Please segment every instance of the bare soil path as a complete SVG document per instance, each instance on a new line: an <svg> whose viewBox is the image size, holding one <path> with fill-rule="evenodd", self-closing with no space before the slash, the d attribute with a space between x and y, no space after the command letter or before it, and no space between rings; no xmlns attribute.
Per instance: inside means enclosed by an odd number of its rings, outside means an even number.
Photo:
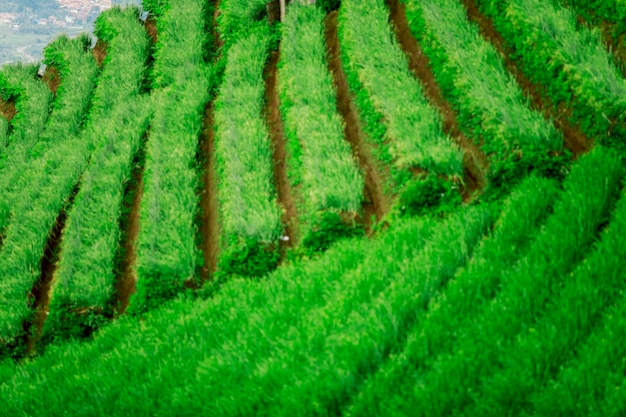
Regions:
<svg viewBox="0 0 626 417"><path fill-rule="evenodd" d="M104 42L102 40L98 40L95 46L92 51L97 64L101 69L103 64L103 63L106 58L108 50L108 45Z"/></svg>
<svg viewBox="0 0 626 417"><path fill-rule="evenodd" d="M37 345L41 337L44 325L49 312L50 294L51 285L58 265L63 234L67 219L67 214L71 209L80 186L80 180L75 186L65 206L60 212L48 237L40 263L40 276L31 291L29 297L32 301L34 314L33 321L25 324L25 343L27 356L35 353Z"/></svg>
<svg viewBox="0 0 626 417"><path fill-rule="evenodd" d="M328 56L328 67L333 79L337 99L337 110L344 123L344 137L350 144L364 176L364 201L362 207L366 231L370 233L371 223L371 217L374 216L379 222L389 210L391 204L384 192L383 176L379 171L377 165L365 139L365 134L362 129L358 114L351 97L346 77L342 67L341 54L337 30L337 11L332 11L325 19L325 38Z"/></svg>
<svg viewBox="0 0 626 417"><path fill-rule="evenodd" d="M585 135L580 129L569 122L570 110L561 106L557 112L553 111L552 103L541 95L541 87L530 81L511 58L507 44L502 37L496 30L491 19L481 13L475 0L461 0L467 11L469 20L477 24L483 37L494 45L503 59L505 67L518 83L530 101L532 108L542 113L546 120L553 122L556 128L561 130L563 134L565 147L572 152L575 158L591 149L593 141Z"/></svg>
<svg viewBox="0 0 626 417"><path fill-rule="evenodd" d="M59 72L56 67L49 65L46 68L43 78L43 82L47 84L51 92L52 92L55 97L59 87L62 81L61 76Z"/></svg>
<svg viewBox="0 0 626 417"><path fill-rule="evenodd" d="M200 249L203 254L203 267L200 273L200 281L208 281L217 269L217 264L219 248L219 208L215 162L214 108L212 102L207 105L203 122L203 129L199 146L199 162L202 167L201 172L201 189L199 193L200 198L199 221L200 236L199 243Z"/></svg>
<svg viewBox="0 0 626 417"><path fill-rule="evenodd" d="M274 179L278 197L278 201L283 211L282 222L285 228L285 233L289 240L281 240L281 247L291 247L298 243L294 241L297 237L297 212L295 202L288 179L287 172L285 136L283 123L280 112L277 72L277 65L279 61L280 55L279 51L272 51L270 55L264 71L264 75L266 87L265 94L266 105L265 110L265 115L269 129L273 155Z"/></svg>
<svg viewBox="0 0 626 417"><path fill-rule="evenodd" d="M6 101L1 98L0 99L0 116L4 117L9 123L10 123L15 116L17 112L15 105L12 101Z"/></svg>
<svg viewBox="0 0 626 417"><path fill-rule="evenodd" d="M486 184L485 173L488 169L488 161L485 155L477 145L466 137L459 127L456 113L444 96L431 68L429 59L423 52L421 47L411 32L406 18L405 5L396 0L385 0L390 11L390 23L395 29L398 41L409 61L409 68L421 83L427 96L433 105L437 107L442 115L444 131L464 150L464 158L463 162L465 187L464 196L468 197L476 191L484 188Z"/></svg>
<svg viewBox="0 0 626 417"><path fill-rule="evenodd" d="M117 266L117 281L115 285L115 292L113 306L118 316L124 314L130 302L131 297L136 291L137 276L136 269L137 249L135 244L140 231L140 210L144 187L143 176L145 165L145 144L149 136L149 131L144 136L140 151L135 158L131 179L125 190L122 211L123 215L120 219L120 228L121 232L119 250L121 257Z"/></svg>

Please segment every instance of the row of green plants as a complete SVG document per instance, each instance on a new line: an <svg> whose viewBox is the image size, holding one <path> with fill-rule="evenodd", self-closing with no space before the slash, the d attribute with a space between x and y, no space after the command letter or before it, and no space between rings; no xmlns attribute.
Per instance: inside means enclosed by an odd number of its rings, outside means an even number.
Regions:
<svg viewBox="0 0 626 417"><path fill-rule="evenodd" d="M281 112L284 122L287 145L289 182L297 200L300 239L304 245L317 249L323 249L337 237L353 233L360 228L355 222L360 214L363 197L363 179L349 145L344 139L342 121L336 110L336 96L331 75L327 70L326 52L323 34L323 12L315 7L294 3L288 8L286 19L283 23L278 76ZM343 227L342 215L350 222Z"/></svg>
<svg viewBox="0 0 626 417"><path fill-rule="evenodd" d="M52 100L52 94L48 87L37 79L37 65L6 65L0 75L0 93L6 101L8 99L15 103L16 114L10 123L11 131L6 141L8 146L0 149L0 190L2 197L0 201L0 230L4 228L9 224L11 215L10 209L14 203L12 192L16 183L13 177L17 175L27 176L26 169L30 151L37 142L39 137L44 130L49 114L49 107Z"/></svg>
<svg viewBox="0 0 626 417"><path fill-rule="evenodd" d="M87 335L113 315L115 306L113 300L115 285L120 276L119 265L121 234L120 225L122 216L127 215L123 210L123 202L128 183L132 181L135 157L143 145L143 138L148 129L149 115L145 101L138 96L128 97L123 107L124 113L98 123L99 137L93 139L100 142L91 155L89 164L81 175L80 188L69 211L51 293L49 313L44 332L46 337L60 338ZM146 33L138 24L133 32L126 32L125 36L147 44Z"/></svg>
<svg viewBox="0 0 626 417"><path fill-rule="evenodd" d="M44 63L55 68L61 80L46 123L42 131L38 130L31 134L35 136L30 143L13 143L0 170L0 192L2 196L0 203L0 222L6 226L10 220L10 210L20 198L21 190L29 187L34 178L31 171L31 165L40 163L46 152L55 147L60 140L77 134L83 126L84 119L88 111L98 74L98 69L92 54L88 49L90 41L86 35L70 40L65 36L61 36L44 48ZM41 95L32 96L38 100L43 100L46 107L42 109L39 118L33 116L33 125L37 126L47 108L47 88L44 83L38 82L36 91Z"/></svg>
<svg viewBox="0 0 626 417"><path fill-rule="evenodd" d="M443 204L455 204L455 177L461 177L463 172L463 153L443 131L442 118L438 110L428 102L421 85L409 71L407 59L397 41L388 21L389 11L382 0L350 1L343 2L339 12L339 35L343 68L361 118L367 138L379 163L380 170L389 173L386 193L400 195L397 206L401 214L420 215ZM421 170L426 170L429 176L414 174Z"/></svg>
<svg viewBox="0 0 626 417"><path fill-rule="evenodd" d="M499 411L516 415L522 411L514 407L525 403L529 393L540 388L540 384L525 383L530 370L524 366L513 369L506 366L509 355L515 355L514 344L530 329L537 331L538 321L546 318L546 304L551 301L560 300L565 285L571 281L570 273L578 264L584 269L589 261L580 263L588 254L600 228L609 220L611 211L619 194L624 169L617 154L599 147L579 162L565 181L563 194L554 207L554 214L549 217L524 257L518 259L515 264L497 272L497 281L491 278L487 297L476 298L482 305L459 327L450 327L450 323L439 320L436 326L429 327L429 320L414 329L404 351L381 372L377 383L394 387L394 393L381 398L364 397L366 401L361 408L371 406L389 412L433 416L467 413L471 415L499 414L496 410L483 407L483 397L500 396L495 402L501 405ZM567 349L559 350L556 357L550 355L551 346L547 340L544 350L531 363L538 379L549 377L550 366L558 366L544 359L564 360L563 354ZM457 309L463 304L449 305L446 297L440 300L440 316L450 314L467 315L466 311ZM501 371L512 379L503 378L488 379ZM569 305L571 315L576 314L579 307ZM440 341L438 345L430 346L431 336ZM480 294L474 285L470 294ZM573 328L569 331L580 332L580 328ZM369 392L380 392L371 388Z"/></svg>
<svg viewBox="0 0 626 417"><path fill-rule="evenodd" d="M41 276L42 255L60 212L68 212L71 200L89 163L90 157L96 149L107 146L108 137L100 130L132 116L132 99L139 94L143 78L146 53L145 33L140 39L126 35L134 33L133 28L140 28L136 9L111 9L100 16L96 24L97 34L100 39L106 39L108 46L106 63L99 79L86 127L80 134L61 138L37 160L30 170L33 179L29 186L22 189L18 202L13 209L13 220L7 229L0 257L0 273L3 278L0 293L0 346L10 346L24 331L23 324L33 316L33 304L35 300L29 294ZM88 213L90 222L93 215L101 213Z"/></svg>
<svg viewBox="0 0 626 417"><path fill-rule="evenodd" d="M245 415L261 411L279 397L287 408L280 414L312 412L317 402L308 401L307 390L298 397L292 392L282 393L276 389L297 390L296 380L307 384L321 409L332 405L324 393L329 386L333 396L351 385L351 381L372 357L376 358L397 341L394 335L427 302L429 297L471 254L471 250L489 226L491 217L482 209L473 209L442 224L431 218L417 219L395 224L390 231L372 241L357 239L342 241L317 260L286 265L266 280L232 279L209 301L180 299L146 315L140 325L137 319L123 318L101 330L90 344L53 345L36 363L22 365L0 388L0 412L10 413L41 409L42 414L63 411L70 415L82 412L96 416L119 412L157 415L194 414ZM153 381L140 391L124 388L138 380ZM341 318L354 308L359 312L343 327ZM325 358L319 373L307 374L317 369L315 357L323 354ZM353 340L341 330L355 329L361 335ZM18 398L30 398L31 389L42 394L22 403ZM335 372L338 368L345 377L335 383ZM199 401L208 391L212 393L212 401ZM323 384L316 385L314 375L323 377ZM376 315L368 314L373 302ZM336 352L337 363L332 361L331 352ZM169 354L154 355L164 348ZM80 405L68 398L81 398ZM416 290L424 296L414 298ZM41 407L45 397L46 407Z"/></svg>
<svg viewBox="0 0 626 417"><path fill-rule="evenodd" d="M205 31L205 17L213 14L213 6L208 2L197 0L160 2L165 8L157 20L158 41L155 50L155 61L152 73L154 90L151 96L151 106L154 114L146 147L146 157L143 175L144 190L140 210L140 231L137 239L136 290L129 307L130 314L139 314L158 306L165 300L170 299L183 290L185 285L196 280L196 268L200 258L196 244L196 214L198 209L196 155L205 107L210 98L212 86L215 80L209 66L204 62L205 52L205 37L211 37Z"/></svg>
<svg viewBox="0 0 626 417"><path fill-rule="evenodd" d="M619 310L623 312L624 270L626 266L626 257L624 240L626 223L626 199L623 192L608 227L587 257L566 280L556 296L551 298L543 314L531 328L523 330L508 348L492 359L495 363L495 372L482 382L480 388L480 400L471 404L468 415L487 416L500 416L504 413L521 413L534 409L537 415L554 416L588 415L592 411L598 415L619 415L623 410L623 401L598 400L605 390L623 390L624 364L614 369L614 364L619 364L625 352L623 345L615 335L616 331L623 338L624 314L614 317ZM554 367L557 362L565 363L564 370Z"/></svg>
<svg viewBox="0 0 626 417"><path fill-rule="evenodd" d="M375 375L368 379L346 412L347 415L363 415L369 411L374 415L383 414L393 401L389 393L397 391L399 397L410 393L398 390L404 380L408 380L416 369L428 369L433 358L440 354L447 354L452 348L457 336L457 330L465 328L473 318L495 295L494 289L498 289L500 273L511 270L519 259L527 254L531 243L535 240L548 216L552 212L560 191L558 184L551 180L531 176L521 183L503 203L500 217L486 239L481 242L465 268L460 269L442 293L434 297L423 320L410 330L405 347L381 367ZM406 383L406 388L410 390L411 386Z"/></svg>
<svg viewBox="0 0 626 417"><path fill-rule="evenodd" d="M556 112L571 108L570 120L592 139L602 144L622 150L626 149L626 82L613 63L613 59L602 43L599 32L578 26L576 16L570 9L559 6L554 1L528 0L513 2L504 2L497 0L477 0L480 10L493 20L495 26L510 47L513 56L517 58L525 74L535 83L542 86L544 95L550 100Z"/></svg>
<svg viewBox="0 0 626 417"><path fill-rule="evenodd" d="M9 121L5 118L1 116L0 117L0 148L6 147L8 143L9 131Z"/></svg>
<svg viewBox="0 0 626 417"><path fill-rule="evenodd" d="M539 113L530 109L527 100L513 78L505 69L501 58L495 48L481 36L477 26L469 23L464 6L456 0L426 1L406 0L406 11L411 30L419 41L432 66L435 76L445 95L457 112L460 125L489 158L489 186L493 189L505 188L499 192L505 192L531 171L538 171L545 175L558 178L563 176L562 169L567 156L559 158L553 155L563 152L563 139L561 133Z"/></svg>
<svg viewBox="0 0 626 417"><path fill-rule="evenodd" d="M219 265L220 272L251 276L262 275L276 266L279 259L278 244L282 231L281 216L273 179L272 154L268 128L263 117L265 84L264 79L264 70L272 44L272 38L269 27L265 24L244 35L226 51L226 64L222 82L215 104L215 150L220 216L221 235Z"/></svg>
<svg viewBox="0 0 626 417"><path fill-rule="evenodd" d="M49 114L49 107L53 97L51 91L37 79L38 65L18 64L4 66L0 75L0 94L5 101L14 102L16 114L11 121L11 132L5 148L0 148L0 169L4 168L13 158L17 159L26 154L36 141L43 130Z"/></svg>
<svg viewBox="0 0 626 417"><path fill-rule="evenodd" d="M614 43L623 42L623 37L626 33L626 7L622 0L558 0L564 5L571 7L585 17L585 19L601 27L609 24L610 32L610 36Z"/></svg>

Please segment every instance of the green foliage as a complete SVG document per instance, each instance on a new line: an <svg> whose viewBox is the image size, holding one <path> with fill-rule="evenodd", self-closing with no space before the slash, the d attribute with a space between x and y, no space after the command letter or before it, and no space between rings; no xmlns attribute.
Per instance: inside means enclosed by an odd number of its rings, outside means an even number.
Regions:
<svg viewBox="0 0 626 417"><path fill-rule="evenodd" d="M274 245L268 244L264 244L256 239L231 237L233 240L226 245L221 257L219 264L219 274L223 276L259 277L264 275L276 268L280 259L279 254Z"/></svg>
<svg viewBox="0 0 626 417"><path fill-rule="evenodd" d="M341 44L350 59L349 64L368 93L375 108L383 115L386 128L386 138L389 142L389 149L395 165L402 170L419 167L436 174L453 175L460 175L462 171L462 153L443 132L441 115L427 100L419 83L409 72L406 58L395 39L388 22L389 13L382 0L342 1L339 19Z"/></svg>
<svg viewBox="0 0 626 417"><path fill-rule="evenodd" d="M302 239L302 246L311 253L316 253L325 251L336 241L340 239L349 238L363 235L363 229L357 225L355 221L344 220L340 213L332 211L323 211L316 216L310 227L310 232Z"/></svg>
<svg viewBox="0 0 626 417"><path fill-rule="evenodd" d="M605 400L599 400L605 391L621 391L624 383L623 374L625 367L623 363L624 347L621 341L624 336L624 303L623 292L626 286L622 273L626 267L626 247L623 240L626 235L626 200L622 191L620 200L611 220L610 225L595 244L585 262L581 263L563 285L557 296L552 298L546 307L546 311L531 330L523 331L507 350L492 358L499 366L481 386L481 401L471 405L469 415L494 416L535 408L537 415L556 416L619 415L623 402L623 398L609 394ZM560 360L567 366L558 369L552 365ZM605 319L600 319L607 309ZM590 334L589 340L581 343ZM547 389L539 393L547 385Z"/></svg>
<svg viewBox="0 0 626 417"><path fill-rule="evenodd" d="M9 122L4 117L0 116L0 149L2 149L7 146L8 142L9 130Z"/></svg>
<svg viewBox="0 0 626 417"><path fill-rule="evenodd" d="M329 13L330 12L338 9L341 5L341 0L316 0L315 4L319 8L325 13Z"/></svg>
<svg viewBox="0 0 626 417"><path fill-rule="evenodd" d="M493 359L506 352L519 335L530 327L543 315L548 300L558 298L563 286L569 279L569 274L583 258L595 238L598 229L608 218L618 193L624 169L616 154L598 147L590 154L581 159L565 182L563 196L555 206L554 213L547 221L526 256L520 259L514 268L501 274L499 287L494 288L495 295L494 300L475 313L465 327L455 329L456 339L448 353L437 349L429 361L430 365L412 369L396 386L396 392L385 400L391 411L399 414L410 413L427 416L439 416L459 413L471 404L475 387L501 366ZM520 398L519 393L513 387L510 400L503 403L508 411L514 399Z"/></svg>
<svg viewBox="0 0 626 417"><path fill-rule="evenodd" d="M144 189L140 211L140 229L137 241L137 289L131 301L128 312L132 314L139 314L161 305L164 301L174 297L183 290L186 281L194 281L198 255L196 243L196 213L198 209L196 155L205 108L215 81L204 62L204 23L206 2L198 0L172 1L157 22L159 38L156 48L154 70L156 89L151 96L151 103L154 114L146 147L146 161L143 175Z"/></svg>
<svg viewBox="0 0 626 417"><path fill-rule="evenodd" d="M110 39L108 64L104 69L95 92L88 122L83 132L77 135L66 135L56 138L55 146L49 147L41 157L35 159L29 167L28 174L33 179L22 189L11 207L12 220L7 229L0 255L0 269L3 279L0 294L0 344L9 343L23 333L23 325L32 315L31 304L24 301L24 295L29 293L41 274L41 256L61 210L67 210L70 198L88 164L91 152L101 146L106 146L107 137L102 135L101 128L114 125L128 116L129 103L139 93L147 49L145 34L134 13L113 9L101 15L110 24L126 30L126 35Z"/></svg>
<svg viewBox="0 0 626 417"><path fill-rule="evenodd" d="M228 50L224 79L215 103L216 151L218 186L223 252L220 256L220 264L230 265L234 262L228 259L235 252L228 247L234 242L246 242L255 241L270 248L275 247L282 228L273 181L272 156L268 131L262 116L265 87L263 73L268 54L269 35L267 30L257 31L242 39Z"/></svg>
<svg viewBox="0 0 626 417"><path fill-rule="evenodd" d="M500 277L514 268L517 261L526 255L531 244L540 232L543 223L552 211L559 192L555 183L535 177L529 177L513 191L511 195L504 201L501 213L493 231L479 245L473 258L466 267L459 270L444 292L432 300L426 319L411 329L405 346L402 351L381 366L380 370L366 382L346 414L351 415L362 415L368 413L379 415L388 408L394 399L409 395L404 389L409 391L414 387L407 382L415 375L416 370L430 368L434 359L449 352L457 339L457 329L464 329L487 302L493 299L500 284Z"/></svg>
<svg viewBox="0 0 626 417"><path fill-rule="evenodd" d="M217 18L219 35L222 42L224 42L224 50L227 50L241 39L258 30L264 30L263 27L267 25L266 6L267 0L221 0L219 3L219 13Z"/></svg>
<svg viewBox="0 0 626 417"><path fill-rule="evenodd" d="M399 212L401 216L420 216L428 214L437 214L449 212L461 204L461 198L456 185L447 180L431 174L424 177L418 177L408 182L404 187L398 198L399 200L397 204Z"/></svg>
<svg viewBox="0 0 626 417"><path fill-rule="evenodd" d="M430 62L442 90L458 112L460 125L482 149L489 158L489 185L488 194L504 194L533 170L562 179L562 167L567 165L567 158L550 156L562 151L563 141L561 133L539 113L530 109L527 100L512 76L506 71L497 50L481 36L477 27L467 21L465 8L457 1L452 0L419 2L414 0L407 0L407 14L411 29L418 38Z"/></svg>
<svg viewBox="0 0 626 417"><path fill-rule="evenodd" d="M605 48L598 32L577 26L576 15L570 10L556 5L553 1L525 0L512 3L498 0L477 0L481 10L492 19L496 28L512 48L513 56L517 57L525 74L534 82L543 87L543 93L552 103L554 112L560 112L563 106L572 108L570 120L581 128L584 133L605 145L616 148L622 151L626 149L626 82L612 62L612 58Z"/></svg>
<svg viewBox="0 0 626 417"><path fill-rule="evenodd" d="M323 36L323 14L316 8L295 3L290 6L284 23L278 77L281 99L281 111L284 119L288 146L288 175L291 188L297 193L299 218L301 225L301 238L306 241L309 233L320 234L319 223L326 223L327 219L320 218L328 210L354 215L360 211L360 204L363 197L363 179L357 167L349 145L344 139L342 122L336 111L336 98L332 80L327 68L326 53ZM315 247L325 247L328 242L323 244Z"/></svg>
<svg viewBox="0 0 626 417"><path fill-rule="evenodd" d="M142 0L142 5L144 10L148 11L156 16L161 20L160 18L165 15L172 2L169 0Z"/></svg>

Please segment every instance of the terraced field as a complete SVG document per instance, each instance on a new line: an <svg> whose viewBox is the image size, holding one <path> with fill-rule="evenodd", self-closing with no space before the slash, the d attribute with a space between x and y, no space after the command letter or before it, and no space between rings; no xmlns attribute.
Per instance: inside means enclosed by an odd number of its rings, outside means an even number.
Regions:
<svg viewBox="0 0 626 417"><path fill-rule="evenodd" d="M512 0L345 0L291 1L280 23L265 0L143 0L148 19L136 8L108 10L96 21L97 43L87 37L58 39L45 48L46 72L38 76L38 66L12 65L0 70L0 416L24 415L414 416L618 416L626 414L626 299L626 200L623 187L626 145L625 6L622 1Z"/></svg>

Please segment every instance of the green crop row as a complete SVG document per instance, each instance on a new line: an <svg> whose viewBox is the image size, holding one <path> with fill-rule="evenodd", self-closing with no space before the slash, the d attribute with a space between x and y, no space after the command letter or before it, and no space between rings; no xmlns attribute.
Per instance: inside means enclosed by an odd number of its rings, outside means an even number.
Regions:
<svg viewBox="0 0 626 417"><path fill-rule="evenodd" d="M358 169L349 144L344 140L342 121L336 110L336 98L332 78L327 69L326 52L323 36L323 13L316 8L295 3L289 7L283 28L278 76L281 110L285 123L288 153L288 175L290 184L297 197L298 215L300 223L300 235L303 242L316 247L320 247L320 239L331 242L335 236L327 236L331 234L351 233L349 228L332 229L337 224L341 224L340 213L349 214L353 218L360 214L360 204L363 199L363 178Z"/></svg>
<svg viewBox="0 0 626 417"><path fill-rule="evenodd" d="M9 131L9 124L8 120L1 116L0 117L0 148L4 148L6 147L8 143Z"/></svg>
<svg viewBox="0 0 626 417"><path fill-rule="evenodd" d="M33 300L29 293L42 274L41 261L47 241L62 210L67 210L71 196L88 164L91 153L101 146L106 146L107 137L101 132L101 128L112 125L129 117L130 104L140 92L147 50L144 32L139 38L129 35L138 33L135 28L141 30L136 10L111 9L99 17L97 26L122 35L106 39L109 45L107 60L94 95L94 101L85 130L81 134L60 138L54 147L47 150L31 168L32 182L21 191L20 198L13 211L14 217L6 232L0 255L0 275L4 278L0 284L0 345L7 346L23 333L23 323L31 317Z"/></svg>
<svg viewBox="0 0 626 417"><path fill-rule="evenodd" d="M121 232L120 227L126 184L132 180L133 161L143 143L142 139L148 127L149 115L144 102L136 96L126 101L124 107L125 115L99 123L99 143L92 154L90 163L81 176L80 189L68 214L58 265L51 292L50 309L45 334L56 337L79 336L90 333L101 323L113 315L112 299L119 272L117 268ZM136 31L125 35L147 43L145 31L139 25Z"/></svg>
<svg viewBox="0 0 626 417"><path fill-rule="evenodd" d="M626 32L626 2L623 0L558 0L562 3L574 9L596 24L601 25L604 23L610 23L614 25L611 34L613 40L619 40Z"/></svg>
<svg viewBox="0 0 626 417"><path fill-rule="evenodd" d="M228 49L248 33L252 32L257 28L263 27L266 23L264 22L268 0L220 0L219 11L217 19L219 34L221 41L224 42L224 50Z"/></svg>
<svg viewBox="0 0 626 417"><path fill-rule="evenodd" d="M61 79L51 111L43 131L38 133L34 141L26 146L18 144L12 144L13 151L7 154L7 159L4 166L0 170L0 192L2 196L0 203L0 229L10 221L10 210L20 198L21 189L30 187L30 183L35 179L31 171L31 165L41 163L43 155L50 149L55 147L60 139L75 135L82 129L84 117L88 111L93 93L98 71L95 61L91 52L85 52L90 40L85 36L71 40L62 35L44 49L46 63L55 67ZM37 90L44 89L44 95L47 88L41 83Z"/></svg>
<svg viewBox="0 0 626 417"><path fill-rule="evenodd" d="M534 82L543 87L545 96L550 99L556 113L564 106L573 108L570 118L572 123L579 125L583 132L600 143L623 150L626 149L626 83L613 63L612 58L603 45L599 33L582 27L578 28L575 14L570 10L556 5L554 1L532 0L520 0L512 3L499 0L477 0L481 10L494 21L495 26L513 50L512 55L518 59L525 74Z"/></svg>
<svg viewBox="0 0 626 417"><path fill-rule="evenodd" d="M513 414L544 409L544 415L557 416L587 415L603 388L623 385L623 373L610 370L612 364L617 364L623 359L624 349L617 349L618 354L609 354L616 349L608 344L621 345L618 339L611 339L613 333L624 325L624 314L615 322L602 325L599 320L606 308L614 303L623 304L622 294L626 285L622 275L626 265L626 247L624 240L626 233L626 198L622 197L607 229L589 256L565 282L559 294L549 304L545 312L532 328L523 331L508 348L492 358L496 365L496 371L481 383L479 396L480 400L473 403L467 415L486 416L500 416L507 413ZM579 372L578 376L568 375L569 370L558 376L564 384L557 380L550 384L554 387L541 395L542 399L535 402L532 394L544 388L549 380L557 377L559 369L553 365L559 362L568 364L575 356L575 347L584 340L597 325L596 335L585 344L595 346L578 357L579 366L596 374L595 379L588 379L588 374ZM571 392L565 399L563 393L568 384ZM616 415L620 414L607 411L601 415ZM609 382L605 378L613 373L613 380ZM603 333L606 341L596 338ZM600 353L608 348L607 354Z"/></svg>
<svg viewBox="0 0 626 417"><path fill-rule="evenodd" d="M406 11L412 32L416 35L429 59L439 85L458 113L460 125L489 158L489 185L493 188L503 187L508 189L523 178L526 173L535 170L553 176L561 176L560 169L564 160L550 155L562 151L563 138L556 128L539 113L530 109L527 100L512 76L508 74L496 49L482 38L477 27L469 23L463 6L456 0L424 1L408 0Z"/></svg>
<svg viewBox="0 0 626 417"><path fill-rule="evenodd" d="M219 267L223 272L247 275L261 275L276 266L278 259L277 243L282 229L273 178L272 157L268 129L262 116L265 88L263 74L270 46L269 28L265 27L243 37L228 50L223 82L215 104L216 148L216 163L222 234Z"/></svg>
<svg viewBox="0 0 626 417"><path fill-rule="evenodd" d="M137 314L158 306L165 300L173 297L183 289L186 281L194 280L198 257L196 242L196 213L198 209L196 161L196 155L204 111L214 80L203 60L205 14L211 14L212 6L206 2L198 0L170 2L162 16L157 20L158 36L155 57L156 90L152 94L151 105L154 112L146 149L145 169L143 175L144 188L140 211L140 229L137 241L137 291L131 301L129 312Z"/></svg>
<svg viewBox="0 0 626 417"><path fill-rule="evenodd" d="M527 253L531 242L536 238L558 195L556 184L548 180L530 177L519 185L506 200L494 231L480 244L468 265L457 273L444 292L433 299L425 318L410 331L404 350L382 366L380 370L365 383L349 409L348 415L363 415L369 413L381 416L395 398L390 398L389 392L397 392L398 397L411 394L399 389L403 382L413 377L415 370L428 369L438 354L446 355L452 348L460 330L465 328L476 314L494 297L500 281L500 274L512 270L519 258ZM405 388L410 390L412 386L406 383Z"/></svg>
<svg viewBox="0 0 626 417"><path fill-rule="evenodd" d="M235 279L225 284L215 297L207 301L178 300L145 316L142 321L121 319L99 332L91 343L53 346L35 364L22 366L0 386L0 413L17 414L39 409L42 415L58 413L100 415L146 413L153 415L189 414L246 415L266 409L279 395L287 413L297 407L297 415L313 413L315 409L332 409L332 399L345 390L352 391L352 382L371 358L383 359L390 346L400 342L396 336L417 315L437 289L471 254L471 249L491 222L483 210L473 209L442 224L428 218L393 224L394 228L373 241L351 240L339 243L318 260L285 266L266 280L256 281ZM297 390L300 382L307 383L301 397L283 395L276 389ZM153 381L140 390L127 390L128 384L138 380ZM341 318L354 309L356 314L343 327ZM318 387L308 372L324 378ZM212 392L212 401L197 401L207 393ZM349 328L360 332L356 339L350 338ZM335 384L335 370L345 376ZM375 306L375 314L369 315L370 303ZM164 348L168 355L153 355ZM82 398L79 403L68 398ZM38 372L43 366L50 371ZM42 395L29 395L36 390Z"/></svg>
<svg viewBox="0 0 626 417"><path fill-rule="evenodd" d="M407 60L394 37L391 27L388 23L389 13L382 0L369 0L359 1L349 0L343 2L339 19L341 44L349 58L349 64L357 74L360 82L370 95L372 104L383 115L386 126L386 137L389 141L389 151L395 166L401 170L421 168L437 174L458 175L462 174L462 153L443 132L441 117L437 110L429 104L419 83L409 72Z"/></svg>
<svg viewBox="0 0 626 417"><path fill-rule="evenodd" d="M15 161L21 161L29 156L29 151L37 142L44 128L49 115L49 109L52 98L52 94L48 87L37 79L36 75L38 66L17 64L3 67L0 79L1 95L13 98L15 104L16 114L11 123L12 129L5 148L0 148L0 176Z"/></svg>
<svg viewBox="0 0 626 417"><path fill-rule="evenodd" d="M473 403L481 400L473 395L482 381L500 367L495 358L505 356L520 333L535 326L538 319L543 316L547 302L560 296L562 287L569 279L569 273L584 257L595 238L598 229L609 217L609 213L617 196L623 172L622 164L615 154L602 148L597 148L590 154L581 159L565 182L563 195L526 256L520 259L513 269L501 272L499 285L492 290L498 291L493 300L476 313L464 328L456 329L455 347L448 352L437 350L429 360L430 366L415 368L395 384L396 392L384 401L397 413L408 412L426 416L437 416L460 413ZM518 392L512 389L511 395L517 399Z"/></svg>

